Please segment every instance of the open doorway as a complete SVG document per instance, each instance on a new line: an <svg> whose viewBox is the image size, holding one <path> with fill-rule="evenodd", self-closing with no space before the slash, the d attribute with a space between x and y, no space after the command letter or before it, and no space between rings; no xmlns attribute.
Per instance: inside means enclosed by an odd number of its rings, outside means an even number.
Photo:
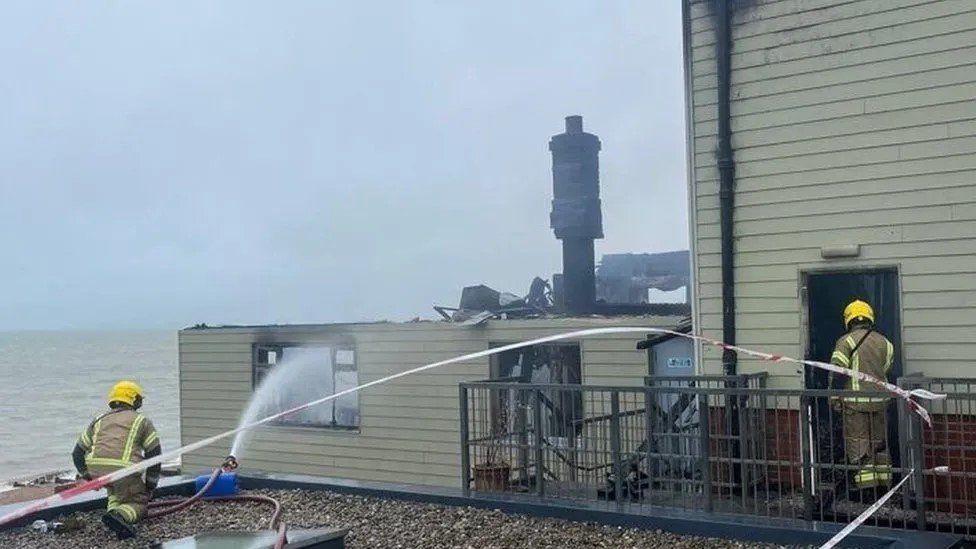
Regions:
<svg viewBox="0 0 976 549"><path fill-rule="evenodd" d="M844 308L853 300L860 299L869 303L875 311L877 330L891 341L896 351L888 380L893 381L903 374L903 359L901 355L900 290L897 268L873 268L869 269L804 273L803 280L806 289L807 341L805 358L829 363L837 340L846 332L842 317ZM840 415L831 412L829 399L817 397L810 417L816 437L814 458L819 462L839 463L843 461L843 432ZM896 407L890 404L887 410L887 450L895 466L900 466ZM829 373L819 368L805 367L804 385L810 389L826 389L830 380Z"/></svg>
<svg viewBox="0 0 976 549"><path fill-rule="evenodd" d="M901 333L898 272L894 267L873 269L805 273L805 281L808 319L807 326L807 358L829 363L836 341L846 332L842 319L843 311L847 304L856 299L867 301L875 309L877 330L888 338L898 351L901 347ZM828 373L820 369L807 367L805 374L805 387L815 389L827 388ZM888 378L893 380L902 375L902 356L897 352Z"/></svg>

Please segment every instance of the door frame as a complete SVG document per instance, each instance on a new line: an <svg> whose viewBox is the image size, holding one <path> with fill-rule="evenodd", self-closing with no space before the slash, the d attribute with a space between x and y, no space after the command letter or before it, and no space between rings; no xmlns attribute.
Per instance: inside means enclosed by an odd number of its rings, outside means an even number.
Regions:
<svg viewBox="0 0 976 549"><path fill-rule="evenodd" d="M901 263L881 263L877 264L839 265L830 265L802 268L798 269L798 295L800 303L799 312L800 319L799 334L800 358L807 359L810 347L809 332L809 307L808 280L810 275L851 274L891 271L895 272L895 289L897 297L897 310L899 317L898 330L899 334L899 346L896 350L897 355L901 358L902 370L902 376L908 375L907 366L904 351L905 331L902 268ZM801 387L806 389L806 375L801 374Z"/></svg>

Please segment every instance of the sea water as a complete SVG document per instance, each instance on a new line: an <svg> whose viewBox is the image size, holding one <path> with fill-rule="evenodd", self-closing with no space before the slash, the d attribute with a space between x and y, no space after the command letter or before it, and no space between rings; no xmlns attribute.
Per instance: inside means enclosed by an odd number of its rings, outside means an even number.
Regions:
<svg viewBox="0 0 976 549"><path fill-rule="evenodd" d="M132 379L141 385L146 393L143 411L156 425L164 450L179 446L179 394L177 337L174 331L105 332L70 332L48 331L24 332L0 332L0 481L62 469L73 470L70 454L79 434L95 416L107 410L106 397L112 384L121 379Z"/></svg>

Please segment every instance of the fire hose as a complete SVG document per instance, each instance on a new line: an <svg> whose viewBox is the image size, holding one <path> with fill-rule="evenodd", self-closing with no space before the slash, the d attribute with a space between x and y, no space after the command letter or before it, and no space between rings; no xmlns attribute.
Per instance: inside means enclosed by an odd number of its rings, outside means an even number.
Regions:
<svg viewBox="0 0 976 549"><path fill-rule="evenodd" d="M273 510L269 523L269 528L277 533L274 549L282 549L287 541L287 528L285 523L281 521L282 507L278 501L268 496L258 495L239 495L210 497L204 496L214 484L222 472L231 468L227 466L228 460L223 467L214 469L204 486L193 495L188 498L156 501L148 503L147 519L154 519L173 514L190 507L199 501L214 502L256 502L271 505ZM233 465L236 469L236 461Z"/></svg>

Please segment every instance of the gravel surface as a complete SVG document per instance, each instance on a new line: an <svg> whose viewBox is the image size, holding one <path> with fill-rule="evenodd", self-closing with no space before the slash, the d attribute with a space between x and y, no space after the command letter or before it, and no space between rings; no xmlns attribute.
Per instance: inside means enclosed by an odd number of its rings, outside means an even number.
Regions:
<svg viewBox="0 0 976 549"><path fill-rule="evenodd" d="M497 511L414 503L338 494L322 491L284 490L255 490L246 493L269 495L279 500L284 508L283 518L289 527L342 527L351 528L346 540L348 548L571 548L756 548L781 547L776 545L677 535L659 531L631 530L593 524L506 514ZM271 506L248 502L202 502L180 513L139 524L139 538L120 542L99 522L101 512L78 513L84 526L71 532L39 534L26 527L0 532L0 548L79 548L125 548L146 547L156 540L168 540L210 530L237 530L267 528Z"/></svg>

